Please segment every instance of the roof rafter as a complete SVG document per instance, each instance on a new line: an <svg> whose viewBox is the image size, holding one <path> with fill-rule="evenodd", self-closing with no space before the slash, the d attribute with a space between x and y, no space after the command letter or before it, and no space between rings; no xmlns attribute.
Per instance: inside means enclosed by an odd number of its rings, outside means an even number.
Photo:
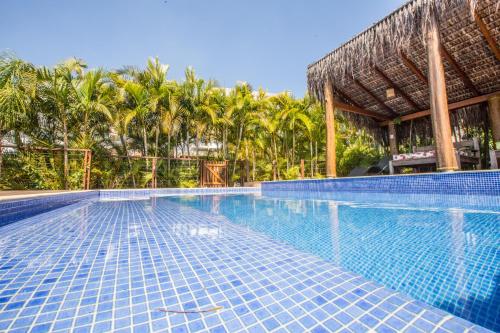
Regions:
<svg viewBox="0 0 500 333"><path fill-rule="evenodd" d="M357 79L354 79L354 83L374 100L385 110L390 113L392 117L397 117L399 116L393 109L388 106L379 98L373 93Z"/></svg>
<svg viewBox="0 0 500 333"><path fill-rule="evenodd" d="M349 112L367 116L374 118L378 120L390 120L390 118L384 116L372 111L364 109L362 106L357 103L348 95L338 88L334 87L335 94L349 104L343 103L337 100L334 101L335 106L340 109L346 112Z"/></svg>
<svg viewBox="0 0 500 333"><path fill-rule="evenodd" d="M375 66L373 68L376 73L391 87L395 90L397 94L404 98L411 107L418 111L419 110L421 109L417 103L408 95L394 82L379 68L379 67Z"/></svg>
<svg viewBox="0 0 500 333"><path fill-rule="evenodd" d="M456 73L460 76L466 87L476 95L480 95L480 93L474 85L468 76L452 56L443 45L442 43L441 46L441 54L446 60L454 69Z"/></svg>
<svg viewBox="0 0 500 333"><path fill-rule="evenodd" d="M351 105L335 100L334 103L334 107L346 112L349 112L358 114L371 117L381 121L389 121L390 119L389 117L381 115L375 112L364 109L361 108L357 106Z"/></svg>
<svg viewBox="0 0 500 333"><path fill-rule="evenodd" d="M500 94L500 90L495 92L491 93L466 99L458 102L448 104L449 111L453 111L459 109L470 106L486 102L490 98L499 94ZM414 113L406 115L400 117L399 121L406 121L423 117L431 115L430 109L427 110L421 111ZM383 122L379 122L380 126L387 126L390 121L385 121Z"/></svg>
<svg viewBox="0 0 500 333"><path fill-rule="evenodd" d="M338 88L335 87L334 91L338 96L350 104L351 104L359 108L363 108L361 105L356 102L348 95L344 92Z"/></svg>
<svg viewBox="0 0 500 333"><path fill-rule="evenodd" d="M483 36L486 40L488 44L490 49L493 53L498 61L500 61L500 50L497 44L491 35L491 34L488 28L482 19L478 14L477 11L474 11L474 19L480 30Z"/></svg>
<svg viewBox="0 0 500 333"><path fill-rule="evenodd" d="M416 65L413 61L411 61L407 55L404 52L400 51L400 56L404 65L414 73L420 81L421 81L426 85L428 85L428 79Z"/></svg>

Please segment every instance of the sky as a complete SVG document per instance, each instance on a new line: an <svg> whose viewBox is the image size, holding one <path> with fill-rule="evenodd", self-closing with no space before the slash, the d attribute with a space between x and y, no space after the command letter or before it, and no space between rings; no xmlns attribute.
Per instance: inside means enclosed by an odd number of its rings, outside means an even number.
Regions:
<svg viewBox="0 0 500 333"><path fill-rule="evenodd" d="M241 81L249 82L254 88L261 87L270 92L290 91L297 97L303 96L306 90L306 70L308 65L370 26L404 3L404 0L206 0L0 0L0 10L2 17L0 24L0 51L12 52L21 58L37 65L52 66L72 56L84 59L91 68L102 67L108 69L116 69L128 65L144 67L148 57L159 57L160 61L170 65L168 78L182 80L186 66L192 66L198 75L207 79L215 79L221 86L230 87Z"/></svg>

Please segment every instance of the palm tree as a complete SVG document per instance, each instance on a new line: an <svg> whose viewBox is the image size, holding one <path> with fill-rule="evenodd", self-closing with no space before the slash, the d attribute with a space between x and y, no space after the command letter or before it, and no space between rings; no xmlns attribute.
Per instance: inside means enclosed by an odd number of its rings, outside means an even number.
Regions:
<svg viewBox="0 0 500 333"><path fill-rule="evenodd" d="M10 54L4 54L0 56L0 176L2 171L2 152L1 145L4 137L10 130L21 129L31 110L31 105L36 96L36 69L32 64L25 62Z"/></svg>
<svg viewBox="0 0 500 333"><path fill-rule="evenodd" d="M291 98L286 93L285 103L287 103L283 105L283 110L281 115L283 122L288 123L288 128L292 133L292 149L291 156L292 168L295 164L296 158L295 159L296 151L296 132L297 124L299 123L304 126L305 134L308 135L311 133L313 126L312 122L308 115L309 104L306 100L298 101Z"/></svg>
<svg viewBox="0 0 500 333"><path fill-rule="evenodd" d="M143 152L144 156L148 156L148 133L149 123L148 118L150 111L150 105L147 91L145 87L139 83L131 81L126 81L123 87L127 95L130 105L129 117L136 119L140 128L141 133L143 142Z"/></svg>
<svg viewBox="0 0 500 333"><path fill-rule="evenodd" d="M73 87L75 91L75 101L74 106L76 111L81 113L83 117L82 132L82 143L86 149L92 145L93 133L94 127L90 127L91 117L98 113L104 114L107 118L111 117L108 105L112 102L108 99L111 88L105 80L106 76L103 70L97 69L99 70L93 70L83 74L81 77L73 81Z"/></svg>
<svg viewBox="0 0 500 333"><path fill-rule="evenodd" d="M127 135L129 131L129 125L135 116L135 112L128 108L126 94L124 87L125 81L123 78L115 73L111 73L110 77L114 83L111 93L113 94L111 99L113 103L110 106L110 111L107 115L111 130L115 132L119 137L123 153L125 155L131 174L133 186L136 187L136 181L135 176L132 170L132 164L130 159L127 141L128 140Z"/></svg>
<svg viewBox="0 0 500 333"><path fill-rule="evenodd" d="M144 84L148 90L149 99L151 112L155 114L155 147L154 156L158 157L159 140L161 123L163 121L170 95L171 95L175 85L167 81L167 74L169 66L160 63L158 58L149 59L143 75ZM169 148L167 152L171 152Z"/></svg>
<svg viewBox="0 0 500 333"><path fill-rule="evenodd" d="M184 112L185 112L185 108L182 102L182 96L179 90L176 90L175 93L171 93L168 100L168 109L163 113L162 118L162 128L164 132L167 136L167 171L170 175L171 146L171 140L172 136L176 134L180 127L181 123L181 118Z"/></svg>
<svg viewBox="0 0 500 333"><path fill-rule="evenodd" d="M57 66L53 69L42 67L38 69L38 87L37 91L39 100L45 105L44 110L49 112L60 124L62 128L63 144L63 176L64 188L68 190L68 182L69 164L68 159L69 137L69 130L68 125L70 118L74 115L73 108L73 104L75 100L74 80L83 74L83 69L87 66L80 60L72 58Z"/></svg>
<svg viewBox="0 0 500 333"><path fill-rule="evenodd" d="M282 125L282 118L280 112L273 108L266 108L265 112L255 114L252 120L260 126L260 127L268 136L270 143L269 149L270 153L273 172L273 180L280 179L279 160L278 143L277 145L278 137L278 132Z"/></svg>
<svg viewBox="0 0 500 333"><path fill-rule="evenodd" d="M233 165L232 176L235 174L237 161L241 143L244 138L245 131L249 123L256 117L259 116L255 114L266 108L267 98L265 92L261 90L258 93L257 98L254 98L251 87L248 84L244 83L236 86L231 92L229 96L228 104L231 109L231 114L233 117L233 122L238 124L235 152L234 153L234 161Z"/></svg>
<svg viewBox="0 0 500 333"><path fill-rule="evenodd" d="M189 129L194 131L193 135L195 139L195 145L198 154L200 142L205 138L206 133L217 123L217 112L218 108L217 101L215 98L218 89L214 81L207 81L197 78L193 68L188 68L185 73L186 78L182 88L184 96L184 100L185 106L188 111L188 116L186 120L187 124L186 129L189 133Z"/></svg>

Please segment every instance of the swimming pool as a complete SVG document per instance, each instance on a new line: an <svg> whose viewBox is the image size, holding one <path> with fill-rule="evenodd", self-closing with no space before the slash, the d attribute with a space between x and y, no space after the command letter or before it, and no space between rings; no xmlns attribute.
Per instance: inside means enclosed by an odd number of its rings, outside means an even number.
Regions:
<svg viewBox="0 0 500 333"><path fill-rule="evenodd" d="M223 215L233 222L289 244L298 249L318 256L337 265L456 315L491 329L500 330L500 199L487 196L470 196L461 203L461 196L434 198L428 195L413 196L409 199L391 195L375 198L365 193L350 193L310 195L301 194L298 200L295 192L282 192L271 195L250 195L179 197L166 199L196 209ZM438 203L432 205L429 201Z"/></svg>
<svg viewBox="0 0 500 333"><path fill-rule="evenodd" d="M500 199L498 195L417 194L319 191L296 191L278 186L261 190L250 189L173 191L106 191L85 194L77 203L60 204L60 208L3 225L0 229L0 331L25 332L84 332L211 331L215 332L310 331L393 332L405 330L416 332L442 331L449 332L499 330L499 295ZM189 311L210 310L220 306L224 308L214 312L177 314L165 313L159 310Z"/></svg>

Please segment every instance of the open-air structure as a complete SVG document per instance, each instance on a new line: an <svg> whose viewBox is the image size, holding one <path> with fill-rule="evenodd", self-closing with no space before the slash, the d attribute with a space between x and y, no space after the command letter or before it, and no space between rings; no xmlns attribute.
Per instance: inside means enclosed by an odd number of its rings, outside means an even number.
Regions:
<svg viewBox="0 0 500 333"><path fill-rule="evenodd" d="M401 140L409 137L410 144L417 144L417 135L421 144L426 137L435 147L434 163L439 171L459 170L460 158L455 149L463 136L459 129L464 126L481 135L484 152L483 156L487 156L490 129L495 143L500 141L500 49L498 43L500 36L500 1L493 0L412 0L355 37L308 67L308 86L311 93L325 104L327 128L327 176L335 178L335 110L343 112L352 120L378 134L388 144L392 156L397 155ZM497 152L492 148L492 166L496 163Z"/></svg>

